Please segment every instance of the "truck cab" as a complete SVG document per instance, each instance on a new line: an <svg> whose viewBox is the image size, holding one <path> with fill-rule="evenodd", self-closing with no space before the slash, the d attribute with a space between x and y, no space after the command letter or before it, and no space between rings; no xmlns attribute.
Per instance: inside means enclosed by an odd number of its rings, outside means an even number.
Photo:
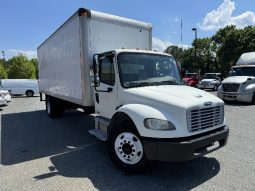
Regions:
<svg viewBox="0 0 255 191"><path fill-rule="evenodd" d="M96 129L89 132L96 136L108 141L109 150L113 161L119 168L125 171L134 172L143 167L148 159L152 160L169 161L181 161L190 160L223 147L226 143L228 135L228 129L224 119L224 103L219 99L211 94L201 90L182 85L178 68L174 59L171 55L143 50L116 49L116 50L94 56L93 70L94 76L94 91L96 119Z"/></svg>
<svg viewBox="0 0 255 191"><path fill-rule="evenodd" d="M222 99L228 101L239 101L244 102L251 103L255 104L255 52L251 52L249 53L245 53L241 55L236 65L232 67L231 71L229 73L229 77L225 79L224 80L218 90L218 92L217 96Z"/></svg>

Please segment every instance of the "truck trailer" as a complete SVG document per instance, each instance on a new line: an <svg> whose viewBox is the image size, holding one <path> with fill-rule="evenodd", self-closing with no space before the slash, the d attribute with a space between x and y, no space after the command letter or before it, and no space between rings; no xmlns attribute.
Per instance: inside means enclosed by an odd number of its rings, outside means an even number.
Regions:
<svg viewBox="0 0 255 191"><path fill-rule="evenodd" d="M45 94L46 99L46 110L50 118L59 117L66 108L82 108L88 113L94 110L95 122L95 129L89 130L90 134L107 143L110 156L114 164L120 169L127 172L139 172L145 167L149 160L168 161L186 161L199 157L223 147L227 142L229 131L224 115L224 101L204 91L183 85L178 66L171 55L152 51L152 28L151 24L81 8L72 16L44 42L38 48L39 72L39 87L41 95Z"/></svg>

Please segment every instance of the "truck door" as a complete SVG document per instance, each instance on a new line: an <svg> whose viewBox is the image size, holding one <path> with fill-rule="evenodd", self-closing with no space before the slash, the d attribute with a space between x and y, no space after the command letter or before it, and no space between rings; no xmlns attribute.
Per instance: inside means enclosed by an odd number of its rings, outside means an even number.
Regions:
<svg viewBox="0 0 255 191"><path fill-rule="evenodd" d="M95 90L95 110L99 115L110 119L112 116L115 110L117 102L117 93L115 79L114 58L112 55L110 56L105 56L99 59L99 69L98 73L100 81L99 85Z"/></svg>

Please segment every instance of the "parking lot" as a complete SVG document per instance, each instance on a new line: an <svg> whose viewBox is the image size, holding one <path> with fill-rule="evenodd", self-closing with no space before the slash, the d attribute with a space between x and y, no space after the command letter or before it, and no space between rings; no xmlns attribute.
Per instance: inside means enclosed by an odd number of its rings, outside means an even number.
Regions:
<svg viewBox="0 0 255 191"><path fill-rule="evenodd" d="M225 112L228 123L230 127L230 134L227 146L204 157L192 161L181 163L174 163L152 162L147 170L141 174L135 175L126 174L115 168L108 156L105 144L88 134L88 130L94 128L94 121L92 116L86 115L79 110L66 112L61 118L55 119L49 119L45 111L45 107L44 102L40 102L38 97L29 98L23 97L18 97L13 99L9 106L0 108L1 117L0 122L1 126L0 131L1 150L0 179L0 189L5 191L22 190L26 191L31 190L192 190L255 190L255 119L254 115L255 109L255 105L236 103L228 103L225 108Z"/></svg>

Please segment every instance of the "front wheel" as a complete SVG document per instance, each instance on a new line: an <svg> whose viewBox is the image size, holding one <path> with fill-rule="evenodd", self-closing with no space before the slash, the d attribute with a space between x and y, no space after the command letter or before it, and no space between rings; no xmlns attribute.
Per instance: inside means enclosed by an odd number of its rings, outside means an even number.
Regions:
<svg viewBox="0 0 255 191"><path fill-rule="evenodd" d="M145 155L141 138L135 129L134 125L130 124L122 127L117 127L112 130L109 136L108 143L108 151L109 149L110 156L114 164L121 170L125 172L132 173L137 173L143 171L147 163L147 160Z"/></svg>
<svg viewBox="0 0 255 191"><path fill-rule="evenodd" d="M218 90L218 86L216 84L214 87L214 91L217 91Z"/></svg>

